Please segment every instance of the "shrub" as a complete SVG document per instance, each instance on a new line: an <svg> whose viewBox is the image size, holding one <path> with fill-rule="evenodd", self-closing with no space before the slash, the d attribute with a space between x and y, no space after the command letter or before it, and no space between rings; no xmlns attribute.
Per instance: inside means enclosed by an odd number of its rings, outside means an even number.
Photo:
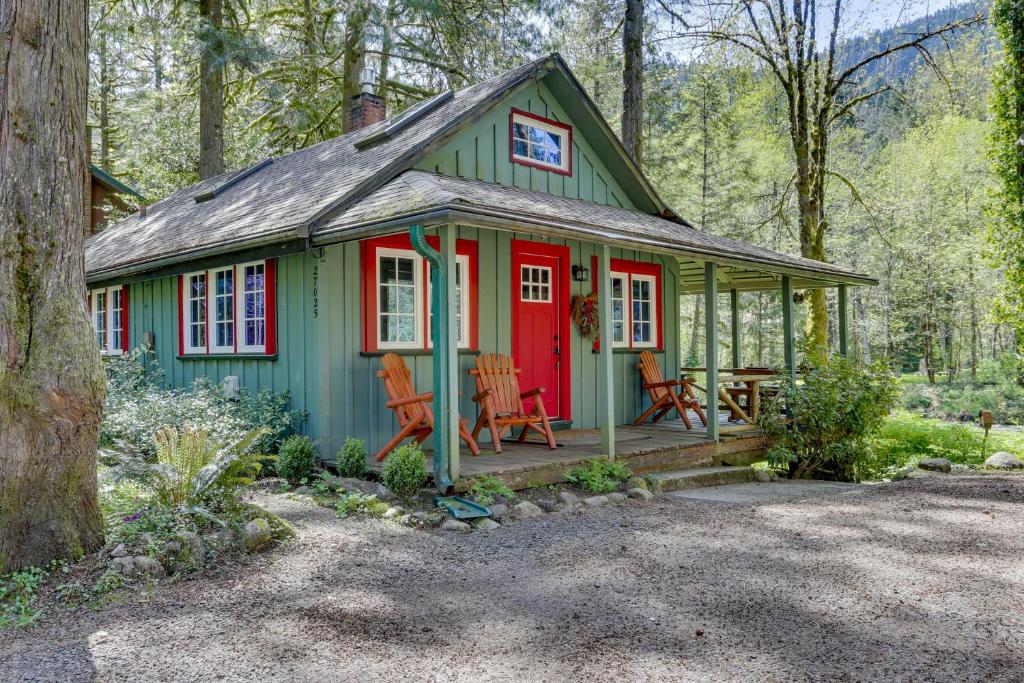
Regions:
<svg viewBox="0 0 1024 683"><path fill-rule="evenodd" d="M514 491L498 478L492 475L483 474L474 478L471 486L469 492L476 502L484 506L488 506L494 503L496 497L500 496L510 501L515 499L516 495Z"/></svg>
<svg viewBox="0 0 1024 683"><path fill-rule="evenodd" d="M305 415L300 411L290 411L288 392L275 393L263 388L254 394L243 390L237 399L225 398L220 385L206 378L197 379L188 389L164 389L160 387L161 370L153 363L141 364L144 357L140 351L120 357L114 357L107 361L108 389L100 431L100 445L106 447L117 446L124 452L138 453L144 459L152 460L155 456L155 434L164 427L184 428L189 427L207 432L213 440L222 443L232 443L254 429L265 429L253 447L261 453L275 453L282 440L300 427Z"/></svg>
<svg viewBox="0 0 1024 683"><path fill-rule="evenodd" d="M428 478L424 465L424 456L418 444L412 443L400 447L393 451L385 460L382 475L383 483L393 492L405 501L410 500L426 483Z"/></svg>
<svg viewBox="0 0 1024 683"><path fill-rule="evenodd" d="M365 442L360 439L349 437L336 455L336 468L339 476L345 477L362 478L366 473L366 460L367 456Z"/></svg>
<svg viewBox="0 0 1024 683"><path fill-rule="evenodd" d="M770 402L762 416L761 425L774 442L768 452L768 459L774 468L789 469L794 478L818 478L853 482L865 476L863 470L869 461L868 440L877 434L898 397L897 385L888 367L880 362L865 366L837 355L806 371L801 382L795 383L788 379L783 380L778 397ZM790 418L784 419L784 411L788 407Z"/></svg>
<svg viewBox="0 0 1024 683"><path fill-rule="evenodd" d="M585 461L582 465L569 471L566 477L568 481L590 492L597 494L609 493L617 490L623 482L630 478L631 472L626 466L618 462L602 459L591 459Z"/></svg>
<svg viewBox="0 0 1024 683"><path fill-rule="evenodd" d="M294 483L310 477L316 464L316 453L313 442L309 437L298 435L293 435L284 440L281 446L276 466L277 473L282 477Z"/></svg>

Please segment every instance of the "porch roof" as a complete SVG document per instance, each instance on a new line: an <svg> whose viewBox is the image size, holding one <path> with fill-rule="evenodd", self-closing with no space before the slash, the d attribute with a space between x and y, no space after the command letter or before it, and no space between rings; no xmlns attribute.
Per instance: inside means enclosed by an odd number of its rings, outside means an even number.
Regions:
<svg viewBox="0 0 1024 683"><path fill-rule="evenodd" d="M874 278L835 265L778 252L697 230L686 224L637 211L512 187L409 169L326 223L313 237L314 244L323 245L397 230L416 222L427 226L451 222L562 235L672 254L679 258L684 292L690 287L690 274L700 269L699 284L703 290L703 261L713 261L727 266L720 271L725 285L745 289L778 288L782 275L796 276L795 286L810 287L841 283L865 285L878 283ZM694 291L699 280L694 276Z"/></svg>

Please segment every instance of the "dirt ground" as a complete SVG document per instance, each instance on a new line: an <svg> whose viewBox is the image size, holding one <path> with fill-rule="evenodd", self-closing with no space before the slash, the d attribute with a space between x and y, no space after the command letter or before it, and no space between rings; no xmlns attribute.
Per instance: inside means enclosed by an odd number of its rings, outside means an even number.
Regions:
<svg viewBox="0 0 1024 683"><path fill-rule="evenodd" d="M672 497L510 523L495 532L448 535L413 530L377 519L337 519L331 511L267 495L260 500L300 526L300 538L291 545L254 558L241 568L167 586L113 608L52 612L30 631L0 633L0 681L336 681L359 680L471 681L648 680L709 681L1024 681L1024 476L933 476L866 488L862 493L824 493L807 499L733 503Z"/></svg>

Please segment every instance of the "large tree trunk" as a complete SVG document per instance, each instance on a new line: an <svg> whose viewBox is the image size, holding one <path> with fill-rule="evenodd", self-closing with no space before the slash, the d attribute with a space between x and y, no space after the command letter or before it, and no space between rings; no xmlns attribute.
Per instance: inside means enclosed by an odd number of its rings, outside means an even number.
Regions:
<svg viewBox="0 0 1024 683"><path fill-rule="evenodd" d="M200 0L200 14L203 25L201 29L204 35L200 62L200 179L206 179L224 173L224 73L223 0Z"/></svg>
<svg viewBox="0 0 1024 683"><path fill-rule="evenodd" d="M643 120L643 34L644 12L643 0L626 0L623 30L623 90L621 132L624 146L638 166L642 166L643 154L642 124Z"/></svg>
<svg viewBox="0 0 1024 683"><path fill-rule="evenodd" d="M96 450L105 379L86 309L83 254L87 92L86 3L81 0L0 0L0 573L92 551L103 543L103 526L97 498Z"/></svg>

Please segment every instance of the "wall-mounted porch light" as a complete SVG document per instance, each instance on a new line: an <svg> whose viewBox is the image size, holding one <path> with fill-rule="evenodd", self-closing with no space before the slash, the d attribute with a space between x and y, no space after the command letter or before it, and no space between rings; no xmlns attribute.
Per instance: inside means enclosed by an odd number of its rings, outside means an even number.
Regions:
<svg viewBox="0 0 1024 683"><path fill-rule="evenodd" d="M571 269L572 280L579 282L586 282L589 278L589 269L582 265L573 265Z"/></svg>

